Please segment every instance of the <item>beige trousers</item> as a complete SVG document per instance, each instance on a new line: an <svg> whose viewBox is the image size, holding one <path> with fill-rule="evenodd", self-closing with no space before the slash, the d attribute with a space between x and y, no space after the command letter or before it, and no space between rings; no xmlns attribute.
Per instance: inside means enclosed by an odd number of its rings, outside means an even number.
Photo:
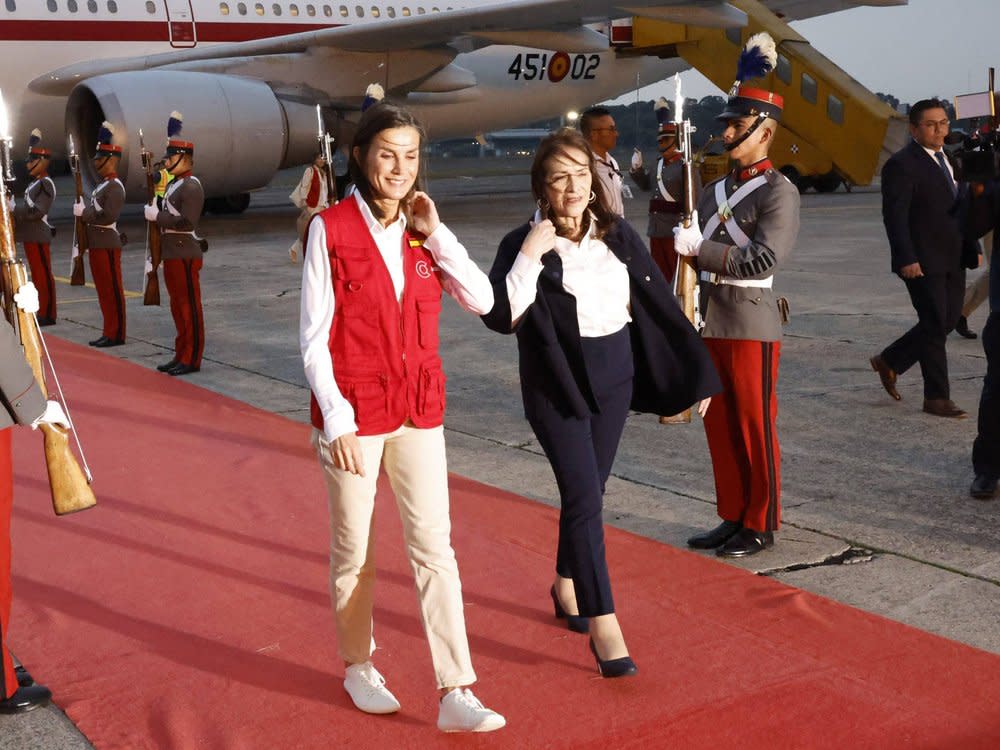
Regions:
<svg viewBox="0 0 1000 750"><path fill-rule="evenodd" d="M455 555L450 542L449 496L443 427L419 429L408 423L389 434L358 437L364 455L365 478L335 467L329 454L329 444L320 431L313 429L312 440L322 466L328 489L331 530L330 589L334 607L340 657L352 664L367 662L375 648L372 617L375 570L374 504L379 466L385 471L395 495L409 559L414 575L423 624L429 644L438 687L466 686L475 682L466 632L460 579Z"/></svg>

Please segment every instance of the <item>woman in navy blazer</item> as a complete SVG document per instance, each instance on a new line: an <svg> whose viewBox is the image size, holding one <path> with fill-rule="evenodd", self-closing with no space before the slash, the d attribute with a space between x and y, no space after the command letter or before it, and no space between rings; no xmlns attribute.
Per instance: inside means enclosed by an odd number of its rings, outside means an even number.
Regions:
<svg viewBox="0 0 1000 750"><path fill-rule="evenodd" d="M521 385L525 413L553 469L560 492L561 507L555 582L551 590L556 617L567 618L570 629L591 634L590 646L603 677L617 677L636 673L617 620L606 563L602 514L603 494L629 409L657 414L675 414L711 396L722 388L710 358L697 333L684 316L638 232L608 209L589 146L577 131L565 129L549 135L538 147L531 172L532 191L539 207L533 221L512 231L502 241L489 276L495 291L495 306L482 319L494 331L517 334Z"/></svg>

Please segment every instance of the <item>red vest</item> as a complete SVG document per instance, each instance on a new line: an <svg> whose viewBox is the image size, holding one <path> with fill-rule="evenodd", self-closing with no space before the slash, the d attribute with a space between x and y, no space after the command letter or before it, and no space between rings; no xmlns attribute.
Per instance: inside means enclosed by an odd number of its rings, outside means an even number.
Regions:
<svg viewBox="0 0 1000 750"><path fill-rule="evenodd" d="M419 429L442 425L445 406L445 379L438 351L438 324L442 293L440 274L430 252L422 246L422 237L406 231L403 240L404 294L398 303L392 279L354 198L349 198L319 213L325 225L335 304L329 344L337 386L353 408L359 436L390 433L409 420ZM324 429L322 416L314 395L311 400L311 420L316 429Z"/></svg>

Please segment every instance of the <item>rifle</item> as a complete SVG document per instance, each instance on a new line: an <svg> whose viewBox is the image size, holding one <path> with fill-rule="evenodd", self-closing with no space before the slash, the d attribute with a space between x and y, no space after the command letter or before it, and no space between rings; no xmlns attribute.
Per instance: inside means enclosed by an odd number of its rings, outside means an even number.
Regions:
<svg viewBox="0 0 1000 750"><path fill-rule="evenodd" d="M683 184L683 212L681 220L684 227L690 227L695 208L695 186L694 177L695 161L691 143L691 135L695 129L683 116L684 101L681 92L681 82L679 75L675 75L674 122L677 126L678 149L682 156ZM675 293L685 315L695 328L700 331L702 324L699 303L699 291L698 274L694 258L678 255L678 267L675 276ZM671 421L687 423L691 421L691 408L673 417Z"/></svg>
<svg viewBox="0 0 1000 750"><path fill-rule="evenodd" d="M8 185L14 178L10 160L12 143L7 131L6 109L0 95L0 204L0 296L5 317L19 335L27 361L43 393L47 398L47 392L41 354L44 350L47 359L48 353L34 314L21 311L14 302L13 296L28 279L23 262L17 259L12 230L12 222L8 202ZM92 507L97 502L90 485L92 478L88 469L84 474L69 445L70 430L57 425L41 424L40 428L44 438L44 450L54 511L58 516ZM53 377L64 406L65 401L59 388L58 378Z"/></svg>
<svg viewBox="0 0 1000 750"><path fill-rule="evenodd" d="M335 177L333 171L333 163L332 148L335 138L328 133L325 128L321 113L321 107L317 103L316 108L318 130L317 135L320 150L326 162L325 179L327 184L328 194L328 205L334 205L338 200Z"/></svg>
<svg viewBox="0 0 1000 750"><path fill-rule="evenodd" d="M145 280L143 302L144 306L160 305L160 290L157 270L161 260L161 237L159 228L156 222L147 222L147 250L145 268ZM140 127L139 134L141 159L146 175L147 194L150 205L155 205L156 199L156 181L153 176L153 154L145 149L142 130Z"/></svg>
<svg viewBox="0 0 1000 750"><path fill-rule="evenodd" d="M70 282L71 286L81 286L85 284L85 272L83 262L84 255L89 248L86 225L80 217L75 217L72 251L72 264ZM69 135L69 164L75 180L76 203L83 199L82 175L80 167L79 157L76 152L72 135Z"/></svg>

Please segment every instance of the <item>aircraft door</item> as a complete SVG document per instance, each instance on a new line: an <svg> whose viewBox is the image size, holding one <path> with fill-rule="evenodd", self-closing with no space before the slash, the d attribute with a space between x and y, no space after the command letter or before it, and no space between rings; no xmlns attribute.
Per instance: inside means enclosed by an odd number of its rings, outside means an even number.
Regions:
<svg viewBox="0 0 1000 750"><path fill-rule="evenodd" d="M170 43L172 47L181 48L194 47L197 43L195 20L191 0L165 0Z"/></svg>

